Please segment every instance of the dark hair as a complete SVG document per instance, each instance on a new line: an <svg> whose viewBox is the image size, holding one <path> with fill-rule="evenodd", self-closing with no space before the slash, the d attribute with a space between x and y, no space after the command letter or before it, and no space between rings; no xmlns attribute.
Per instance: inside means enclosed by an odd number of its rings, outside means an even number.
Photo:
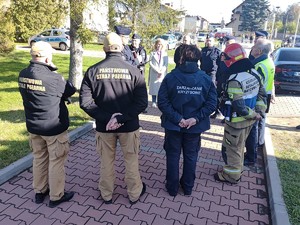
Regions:
<svg viewBox="0 0 300 225"><path fill-rule="evenodd" d="M186 63L187 62L196 62L201 59L201 50L195 45L189 45L183 44L180 49L179 52L179 56L178 64L182 65Z"/></svg>

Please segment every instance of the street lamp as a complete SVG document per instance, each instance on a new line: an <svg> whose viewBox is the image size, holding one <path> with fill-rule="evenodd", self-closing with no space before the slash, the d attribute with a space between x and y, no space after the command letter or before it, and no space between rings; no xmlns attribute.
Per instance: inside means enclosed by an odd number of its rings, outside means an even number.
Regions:
<svg viewBox="0 0 300 225"><path fill-rule="evenodd" d="M298 15L296 28L294 36L293 45L294 48L296 40L298 29L300 17L300 12Z"/></svg>
<svg viewBox="0 0 300 225"><path fill-rule="evenodd" d="M299 23L300 15L299 11L298 10L298 15L296 29L295 31L293 43L292 47L296 46L295 45L297 35ZM299 5L300 2L296 3Z"/></svg>
<svg viewBox="0 0 300 225"><path fill-rule="evenodd" d="M276 9L277 10L273 12L273 18L271 32L270 39L274 38L273 37L274 26L275 24L276 14L278 11L280 7L281 6L277 6Z"/></svg>

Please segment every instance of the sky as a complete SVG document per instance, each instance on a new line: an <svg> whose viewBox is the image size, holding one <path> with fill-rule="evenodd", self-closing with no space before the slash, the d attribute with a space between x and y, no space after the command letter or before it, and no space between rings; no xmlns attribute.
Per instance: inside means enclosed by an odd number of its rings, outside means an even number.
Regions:
<svg viewBox="0 0 300 225"><path fill-rule="evenodd" d="M165 0L161 2L173 2L174 7L180 7L180 2L182 2L183 7L187 10L188 14L193 15L198 15L203 17L211 23L220 23L223 17L226 23L230 22L231 14L233 9L243 2L243 0ZM269 0L271 7L275 7L279 6L281 11L285 11L288 5L299 2L299 0Z"/></svg>

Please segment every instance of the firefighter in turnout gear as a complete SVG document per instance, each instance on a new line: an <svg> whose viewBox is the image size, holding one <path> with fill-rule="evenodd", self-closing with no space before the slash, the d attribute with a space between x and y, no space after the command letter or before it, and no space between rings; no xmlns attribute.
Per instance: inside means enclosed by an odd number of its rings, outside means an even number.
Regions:
<svg viewBox="0 0 300 225"><path fill-rule="evenodd" d="M262 79L259 73L255 70L253 65L247 57L245 51L242 46L236 43L234 43L227 46L222 55L224 61L229 70L230 75L225 89L225 96L227 96L225 117L226 117L222 147L222 154L225 164L221 172L217 172L214 176L215 180L223 182L236 183L239 181L243 170L243 163L245 142L253 124L258 120L261 120L264 115L266 108L266 93L262 83Z"/></svg>

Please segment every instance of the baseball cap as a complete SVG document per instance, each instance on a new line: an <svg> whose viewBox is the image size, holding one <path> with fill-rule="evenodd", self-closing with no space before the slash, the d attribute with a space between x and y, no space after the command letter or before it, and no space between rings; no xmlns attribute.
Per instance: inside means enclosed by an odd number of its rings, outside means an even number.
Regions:
<svg viewBox="0 0 300 225"><path fill-rule="evenodd" d="M119 35L113 32L111 32L105 37L104 42L104 48L109 52L120 52L122 51L122 47L123 45L122 40Z"/></svg>
<svg viewBox="0 0 300 225"><path fill-rule="evenodd" d="M120 35L129 35L131 33L131 29L127 27L122 26L118 25L120 26L116 26L114 27L117 34Z"/></svg>
<svg viewBox="0 0 300 225"><path fill-rule="evenodd" d="M39 41L34 43L33 44L31 48L30 54L33 56L39 57L43 57L51 55L53 53L53 49L49 43L43 41Z"/></svg>
<svg viewBox="0 0 300 225"><path fill-rule="evenodd" d="M255 32L255 36L258 37L268 37L268 32L263 30L259 30Z"/></svg>

